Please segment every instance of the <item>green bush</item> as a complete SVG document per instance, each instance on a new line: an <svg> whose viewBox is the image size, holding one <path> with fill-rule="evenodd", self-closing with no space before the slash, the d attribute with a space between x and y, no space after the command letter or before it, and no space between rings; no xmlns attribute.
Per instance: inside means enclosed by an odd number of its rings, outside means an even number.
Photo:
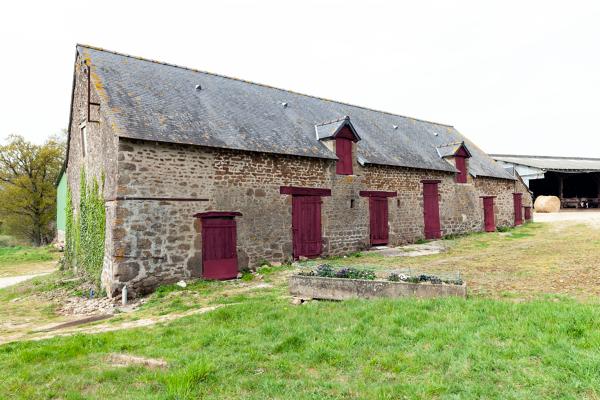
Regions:
<svg viewBox="0 0 600 400"><path fill-rule="evenodd" d="M19 245L19 243L14 237L7 235L0 235L0 248L3 247L15 247Z"/></svg>
<svg viewBox="0 0 600 400"><path fill-rule="evenodd" d="M359 269L350 267L346 267L337 269L328 264L321 264L314 270L300 272L299 275L308 276L313 276L333 278L361 279L368 280L374 280L376 276L374 271L370 269Z"/></svg>

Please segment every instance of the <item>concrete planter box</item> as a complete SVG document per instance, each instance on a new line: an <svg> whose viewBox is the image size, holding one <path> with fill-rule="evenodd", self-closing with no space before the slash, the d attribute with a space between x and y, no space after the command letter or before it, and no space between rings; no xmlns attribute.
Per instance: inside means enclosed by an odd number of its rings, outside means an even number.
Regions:
<svg viewBox="0 0 600 400"><path fill-rule="evenodd" d="M460 285L398 282L375 280L363 280L340 278L330 278L310 276L293 275L290 279L289 284L290 293L294 296L307 299L345 300L355 298L390 298L407 297L430 298L450 296L456 296L466 298L467 292L466 284Z"/></svg>

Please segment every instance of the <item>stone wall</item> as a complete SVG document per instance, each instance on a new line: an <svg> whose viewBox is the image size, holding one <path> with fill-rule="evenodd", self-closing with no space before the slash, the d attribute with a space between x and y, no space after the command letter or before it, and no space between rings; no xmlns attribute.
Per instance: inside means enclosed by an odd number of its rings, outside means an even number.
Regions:
<svg viewBox="0 0 600 400"><path fill-rule="evenodd" d="M192 215L207 211L238 211L244 215L237 218L239 267L243 269L256 267L262 260L285 261L292 258L291 196L279 194L280 186L293 186L331 189L332 196L322 198L323 256L338 255L369 248L369 221L368 198L359 196L359 190L397 191L398 197L389 199L390 246L411 242L423 237L423 205L421 179L440 179L440 214L443 235L483 230L483 214L482 195L496 195L496 220L498 225L513 225L513 193L517 184L513 181L480 177L463 184L455 184L453 173L384 166L354 166L354 176L339 176L335 174L335 161L179 145L120 139L118 150L118 180L116 190L117 199L110 204L107 224L110 228L104 281L109 293L117 294L125 282L134 293L149 292L158 284L201 275L202 243L200 222Z"/></svg>
<svg viewBox="0 0 600 400"><path fill-rule="evenodd" d="M81 173L85 170L87 180L90 185L94 179L100 185L104 177L104 197L107 201L106 208L107 221L105 244L104 269L112 267L112 254L110 250L112 241L110 223L114 214L114 204L109 201L115 197L117 184L117 166L118 138L113 131L113 127L106 118L104 110L97 106L91 106L89 119L101 122L88 122L88 75L85 64L85 57L78 56L75 63L73 97L68 146L67 183L71 191L75 214L79 214L80 188L80 181ZM90 101L94 103L100 103L102 98L102 88L96 80L93 66L89 74L91 79ZM87 154L83 155L82 128L85 127L87 132ZM103 282L105 286L110 283L109 275L103 271Z"/></svg>

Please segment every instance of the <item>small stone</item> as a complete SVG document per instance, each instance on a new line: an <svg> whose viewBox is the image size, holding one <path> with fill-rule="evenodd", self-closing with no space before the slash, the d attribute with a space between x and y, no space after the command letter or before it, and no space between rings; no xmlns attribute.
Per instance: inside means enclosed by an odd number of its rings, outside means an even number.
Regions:
<svg viewBox="0 0 600 400"><path fill-rule="evenodd" d="M303 301L301 298L297 297L292 297L291 304L294 305L300 305L304 302Z"/></svg>
<svg viewBox="0 0 600 400"><path fill-rule="evenodd" d="M299 261L307 261L308 259L307 257L303 256L299 256Z"/></svg>
<svg viewBox="0 0 600 400"><path fill-rule="evenodd" d="M281 262L273 262L272 261L271 266L275 267L279 267L283 265L282 264Z"/></svg>
<svg viewBox="0 0 600 400"><path fill-rule="evenodd" d="M187 286L186 282L182 280L180 280L180 281L176 283L176 285L182 288L186 288Z"/></svg>

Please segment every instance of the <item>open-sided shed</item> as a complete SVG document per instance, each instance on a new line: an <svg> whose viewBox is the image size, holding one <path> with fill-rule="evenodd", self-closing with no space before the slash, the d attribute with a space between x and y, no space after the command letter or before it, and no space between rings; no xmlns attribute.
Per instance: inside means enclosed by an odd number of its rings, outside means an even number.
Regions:
<svg viewBox="0 0 600 400"><path fill-rule="evenodd" d="M518 172L533 193L534 198L541 195L553 195L561 198L561 208L596 208L600 206L600 158L585 158L515 155L507 155L497 154L492 156L495 160L505 166L512 166Z"/></svg>

